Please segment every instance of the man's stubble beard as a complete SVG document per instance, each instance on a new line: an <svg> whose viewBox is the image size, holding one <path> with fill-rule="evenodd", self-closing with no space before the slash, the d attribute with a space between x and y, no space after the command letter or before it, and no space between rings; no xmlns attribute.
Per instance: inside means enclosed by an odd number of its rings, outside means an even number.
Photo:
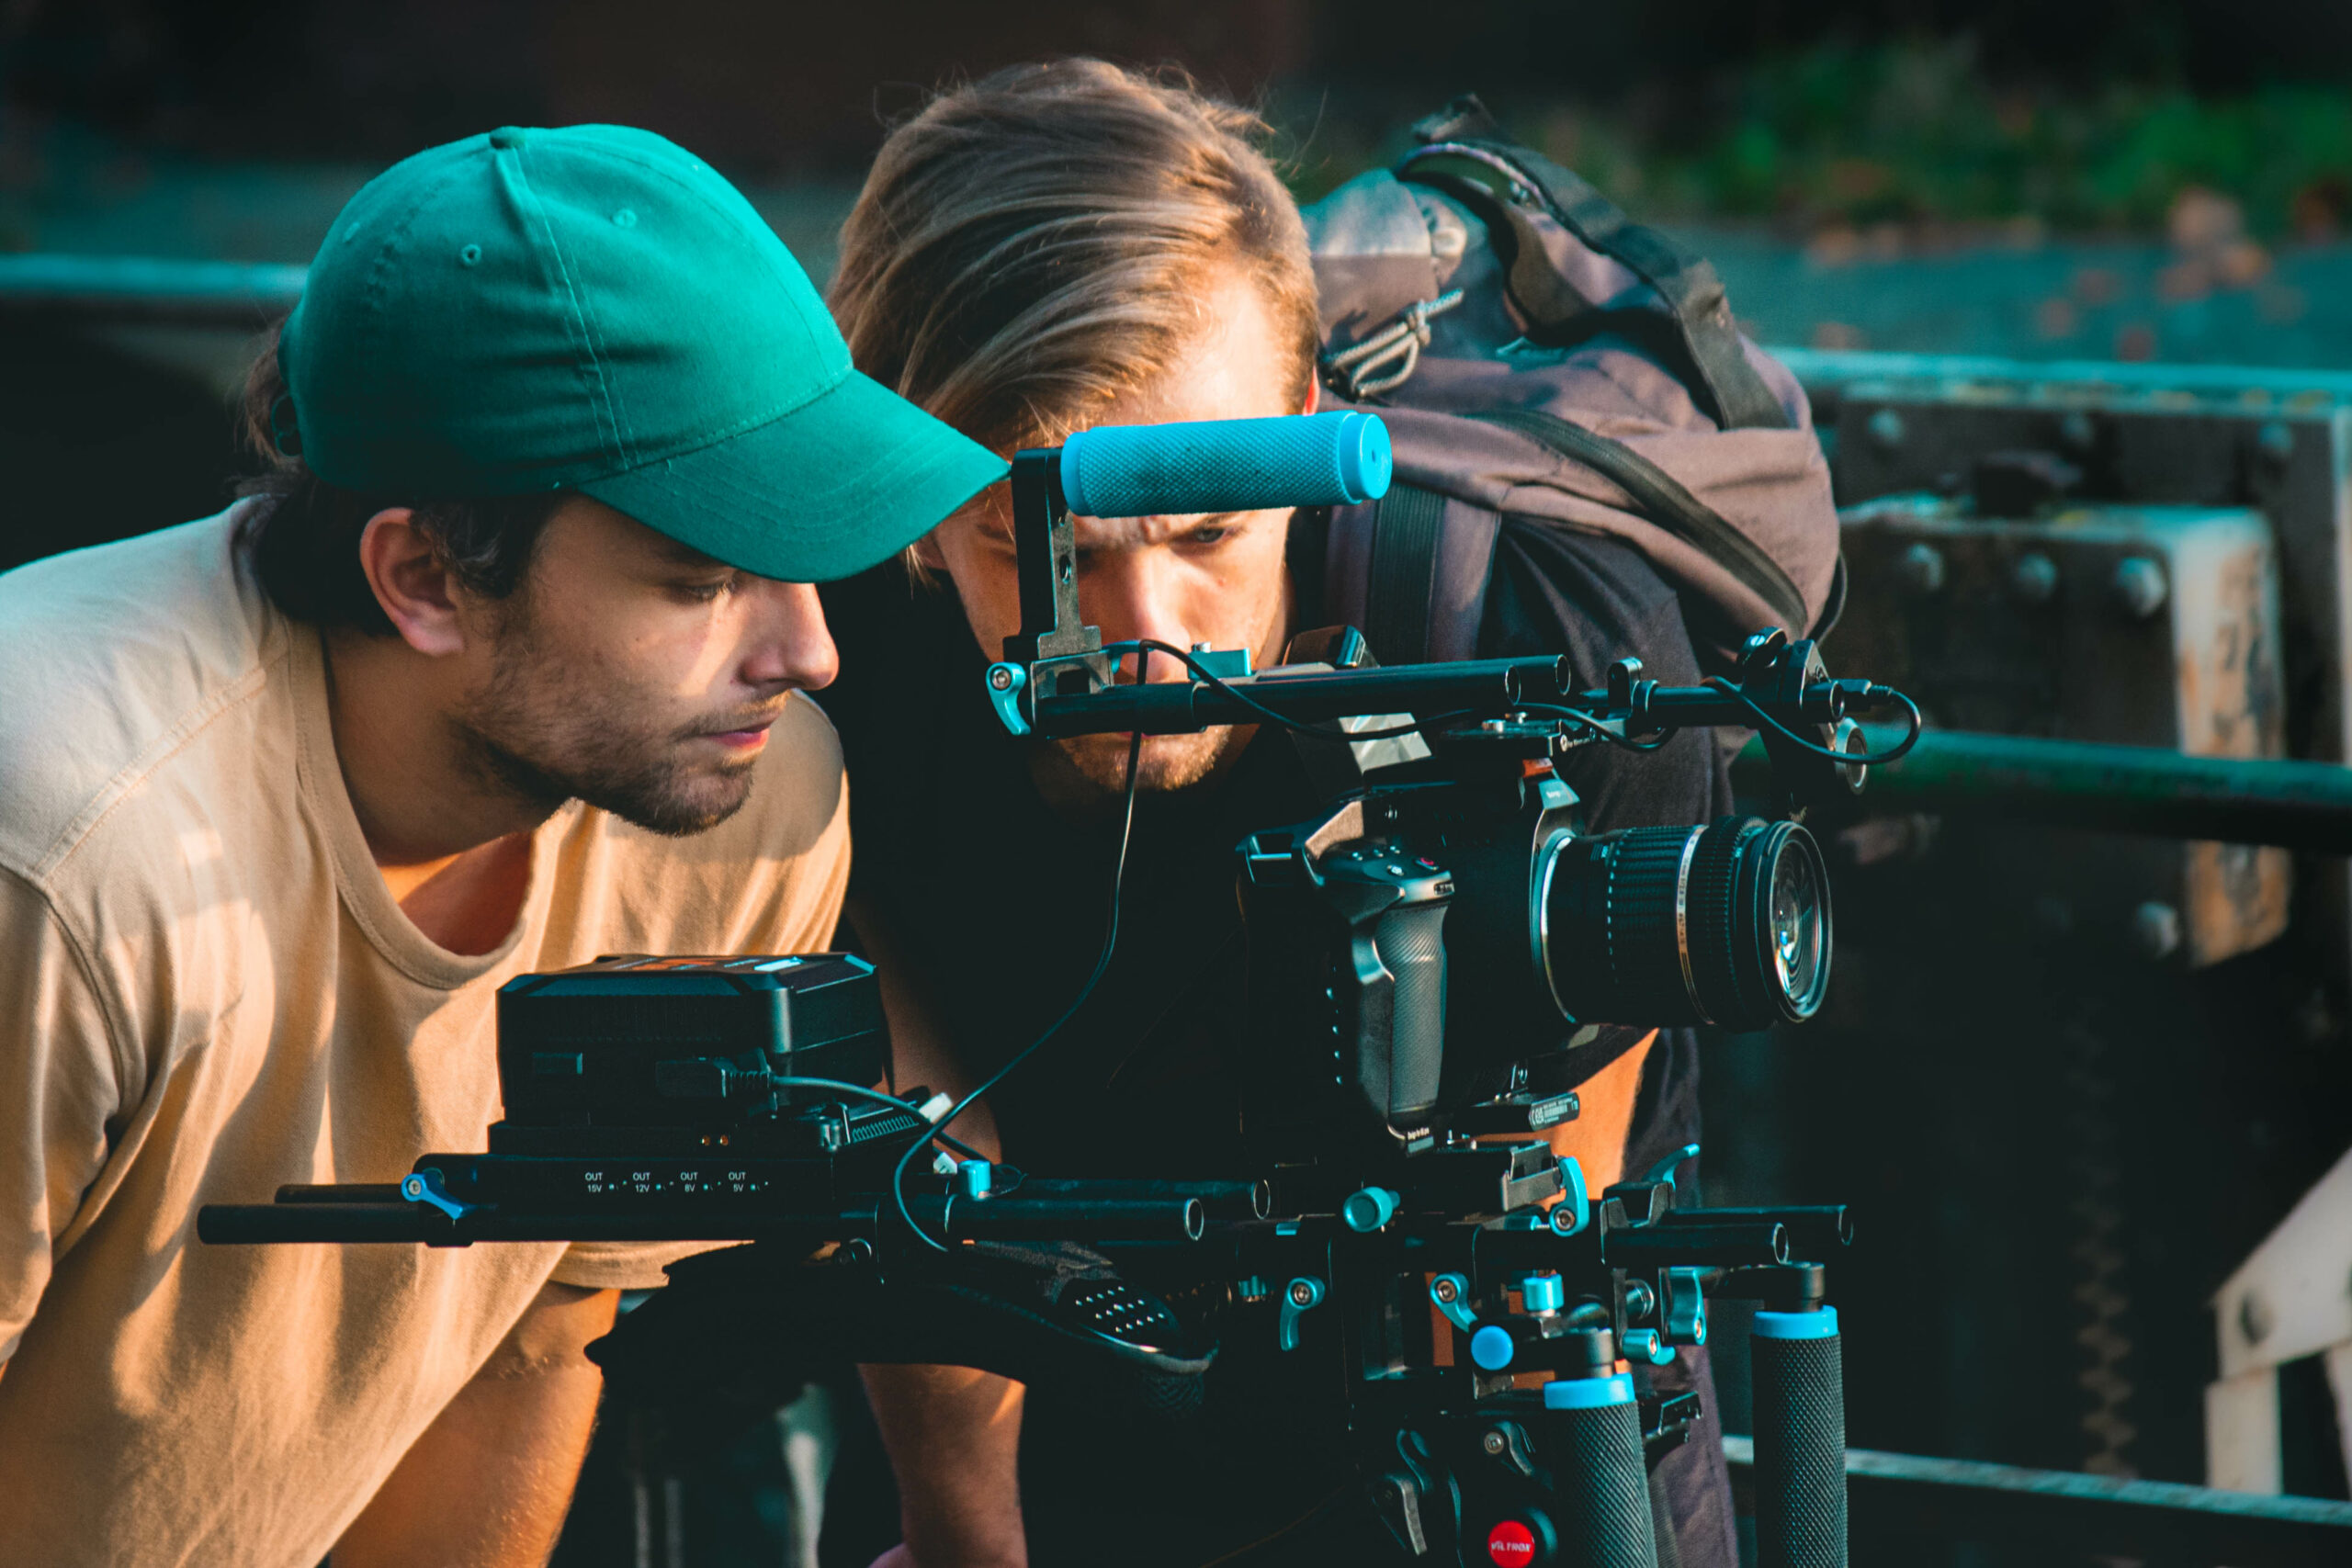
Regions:
<svg viewBox="0 0 2352 1568"><path fill-rule="evenodd" d="M1166 794L1194 787L1220 773L1249 741L1250 730L1220 728L1194 734L1147 737L1140 759L1136 786L1139 794ZM1090 792L1115 797L1125 793L1129 741L1125 735L1109 734L1077 738L1051 743L1050 751L1058 765L1053 771L1074 773Z"/></svg>
<svg viewBox="0 0 2352 1568"><path fill-rule="evenodd" d="M657 835L684 837L706 831L735 815L748 802L759 755L724 760L702 768L690 767L681 748L692 736L727 726L718 717L684 729L663 729L617 706L614 694L567 659L548 653L532 634L528 607L520 595L504 609L489 683L450 720L471 771L487 784L550 812L575 798ZM741 728L778 716L770 713L744 717Z"/></svg>

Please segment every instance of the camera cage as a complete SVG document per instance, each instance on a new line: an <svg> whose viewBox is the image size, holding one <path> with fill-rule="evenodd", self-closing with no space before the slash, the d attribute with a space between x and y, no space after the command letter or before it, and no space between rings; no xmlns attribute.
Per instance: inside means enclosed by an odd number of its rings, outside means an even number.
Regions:
<svg viewBox="0 0 2352 1568"><path fill-rule="evenodd" d="M1774 1511L1843 1523L1842 1388L1823 1264L1852 1236L1843 1207L1714 1210L1684 1206L1675 1176L1696 1145L1598 1194L1544 1137L1576 1105L1538 1054L1443 1062L1444 1009L1406 1009L1422 1032L1396 1049L1395 973L1349 1002L1359 1066L1324 1094L1314 1048L1288 1052L1297 1094L1271 1079L1253 1101L1266 1161L1237 1180L1049 1180L985 1160L948 1134L948 1097L874 1089L884 1023L872 968L848 954L618 959L509 983L499 999L505 1114L482 1154L424 1154L398 1183L285 1187L272 1204L206 1205L197 1225L204 1242L603 1240L758 1240L773 1245L684 1269L706 1294L751 1293L760 1321L787 1331L797 1298L809 1324L869 1359L952 1359L1036 1382L1108 1365L1195 1381L1221 1335L1271 1333L1280 1354L1330 1359L1364 1500L1405 1554L1653 1567L1644 1462L1689 1437L1697 1398L1657 1393L1632 1372L1706 1340L1708 1293L1760 1300L1758 1454L1776 1453ZM1813 644L1772 630L1750 638L1733 676L1666 688L1621 660L1599 690L1577 690L1563 659L1376 668L1344 629L1298 639L1293 664L1253 671L1247 651L1107 644L1078 614L1076 542L1057 452L1021 452L1012 469L1023 625L987 675L989 698L1013 734L1170 733L1272 720L1302 734L1332 798L1315 821L1252 835L1241 848L1244 883L1277 905L1311 888L1359 961L1400 906L1451 898L1445 866L1414 863L1412 825L1466 809L1510 829L1482 845L1526 911L1529 871L1572 825L1576 803L1549 763L1574 744L1645 745L1675 728L1739 725L1764 734L1784 810L1859 787L1870 763L1853 713L1908 700L1871 682L1830 680ZM1053 1265L1044 1295L971 1284L976 1260L1017 1270L1078 1243L1091 1263ZM1094 1266L1107 1254L1183 1286L1181 1314ZM1116 684L1116 660L1147 649L1178 658L1187 680ZM663 1314L636 1314L599 1357L618 1367L664 1364L634 1325ZM1276 1030L1301 1026L1297 995L1255 1006ZM1418 1072L1415 1103L1367 1098ZM1255 972L1286 964L1278 943L1251 951ZM1261 929L1310 929L1276 909Z"/></svg>

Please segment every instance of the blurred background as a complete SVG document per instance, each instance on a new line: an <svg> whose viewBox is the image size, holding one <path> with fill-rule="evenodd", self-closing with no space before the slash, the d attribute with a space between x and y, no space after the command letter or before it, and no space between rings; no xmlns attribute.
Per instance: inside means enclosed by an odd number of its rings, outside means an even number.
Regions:
<svg viewBox="0 0 2352 1568"><path fill-rule="evenodd" d="M2323 0L2087 0L2065 6L1957 0L1698 0L1651 6L1578 0L1459 0L1439 14L1390 0L1039 0L1017 6L902 0L850 7L729 0L17 0L0 11L0 252L300 265L341 202L373 172L409 151L499 124L617 119L666 132L737 178L820 278L839 220L886 126L941 81L1057 51L1185 65L1208 85L1265 108L1303 198L1396 153L1409 122L1460 90L1479 90L1516 131L1647 220L1673 225L1718 263L1742 321L1765 343L1824 348L2293 366L2352 365L2352 9ZM236 373L221 331L106 333L104 353L154 368L129 406L108 380L107 418L90 417L98 361L18 343L3 439L51 461L12 465L33 488L11 510L44 529L96 530L119 492L131 515L209 511L218 474L174 489L159 450L195 459L220 444L209 399ZM226 299L289 284L265 272L220 279ZM63 452L89 458L62 490L47 479Z"/></svg>
<svg viewBox="0 0 2352 1568"><path fill-rule="evenodd" d="M1905 438L1880 376L1910 376L1912 423L1993 386L2031 403L2033 374L2169 397L2166 367L2264 367L2197 384L2234 408L2301 409L2322 452L2316 517L2341 560L2352 322L2352 8L2336 0L1453 0L1442 7L1380 0L878 0L854 6L710 0L14 0L0 8L0 454L9 476L0 565L215 512L242 467L228 410L250 333L284 306L334 210L374 171L425 145L503 124L622 120L665 132L734 175L817 277L883 130L940 82L1057 52L1178 65L1267 113L1303 199L1399 153L1411 119L1474 89L1523 138L1715 260L1747 330L1798 362L1839 454L1841 502L1941 480L1951 454L1890 457ZM2352 1140L2341 863L2298 863L2292 919L2202 957L2106 917L2094 866L2081 890L2017 868L2065 862L2074 840L2007 839L1920 816L1841 838L1839 982L1826 1022L1790 1036L1709 1042L1707 1192L1713 1201L1856 1201L1861 1239L1833 1287L1849 1312L1850 1432L1855 1446L2188 1482L2209 1474L2204 1391L2218 1374L2214 1296ZM694 1562L770 1562L788 1511L775 1433L707 1455ZM2317 1357L2279 1371L2276 1486L2346 1497L2339 1404ZM2019 707L1974 725L2098 739L2098 660L2059 680L2032 644ZM1903 628L1897 581L1873 611L1860 543L1856 644L1828 646L1839 672ZM630 1530L627 1498L588 1489L580 1532ZM2289 716L2289 752L2343 761L2340 735ZM2029 361L1989 382L1971 361L1864 359L1877 354ZM2289 593L2289 663L2310 662ZM1745 1398L1735 1372L1724 1392L1736 1430ZM220 265L141 274L151 259Z"/></svg>

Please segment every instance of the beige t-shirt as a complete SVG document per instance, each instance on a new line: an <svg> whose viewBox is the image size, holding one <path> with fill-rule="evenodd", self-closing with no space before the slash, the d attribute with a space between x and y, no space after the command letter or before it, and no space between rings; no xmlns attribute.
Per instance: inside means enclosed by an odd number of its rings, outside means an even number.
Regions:
<svg viewBox="0 0 2352 1568"><path fill-rule="evenodd" d="M574 802L536 832L529 892L517 928L493 953L459 957L427 942L394 903L360 835L333 746L319 635L270 609L236 550L234 513L27 567L0 578L0 1563L311 1567L549 1279L594 1287L659 1285L661 1262L693 1247L541 1244L208 1247L193 1234L199 1204L267 1201L283 1182L391 1182L424 1150L478 1150L499 1110L492 995L510 977L626 951L701 953L815 951L830 941L847 877L847 805L835 738L815 705L797 699L774 731L748 805L725 825L691 839L663 839Z"/></svg>

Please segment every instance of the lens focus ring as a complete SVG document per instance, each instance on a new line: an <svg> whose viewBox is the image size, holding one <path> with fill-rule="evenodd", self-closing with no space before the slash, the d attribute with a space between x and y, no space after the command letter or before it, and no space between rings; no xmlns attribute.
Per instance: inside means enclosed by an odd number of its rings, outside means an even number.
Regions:
<svg viewBox="0 0 2352 1568"><path fill-rule="evenodd" d="M1683 992L1679 931L1687 847L1698 829L1631 829L1619 837L1613 853L1609 855L1603 925L1611 985L1620 995L1670 996Z"/></svg>

